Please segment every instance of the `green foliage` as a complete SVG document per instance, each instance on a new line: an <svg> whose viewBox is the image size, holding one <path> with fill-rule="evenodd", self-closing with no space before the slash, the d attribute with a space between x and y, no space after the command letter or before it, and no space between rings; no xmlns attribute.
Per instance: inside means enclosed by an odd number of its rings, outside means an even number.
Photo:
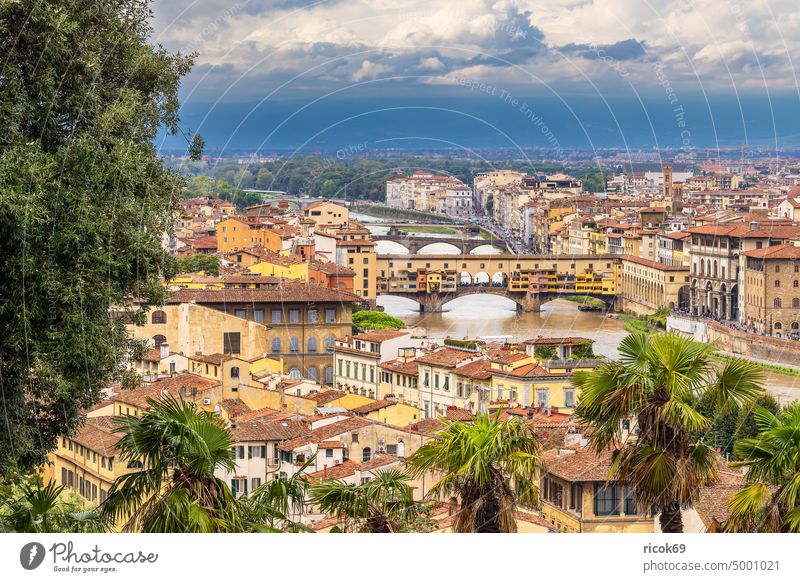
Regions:
<svg viewBox="0 0 800 582"><path fill-rule="evenodd" d="M98 533L107 531L107 525L100 517L97 511L90 509L85 499L72 492L65 491L64 486L57 486L52 481L44 486L41 475L33 475L13 484L8 484L0 488L0 531L22 533Z"/></svg>
<svg viewBox="0 0 800 582"><path fill-rule="evenodd" d="M70 434L79 423L79 411L95 403L110 380L134 381L124 366L127 343L123 321L109 318L109 306L140 296L153 305L163 301L164 291L158 280L171 262L159 243L171 225L172 213L184 182L174 171L164 169L153 144L159 126L174 134L178 126L178 87L181 77L189 71L192 60L149 45L149 2L141 0L19 0L0 3L0 54L4 55L0 84L0 254L4 270L0 282L0 366L4 413L0 418L0 475L14 463L24 472L43 462L58 435Z"/></svg>
<svg viewBox="0 0 800 582"><path fill-rule="evenodd" d="M198 134L194 134L194 135L188 149L189 158L192 160L201 160L205 143L204 139Z"/></svg>
<svg viewBox="0 0 800 582"><path fill-rule="evenodd" d="M743 407L732 407L728 410L716 411L710 395L705 395L697 404L698 411L712 421L706 430L698 434L706 443L718 450L723 454L736 458L734 450L734 443L740 439L757 437L758 431L754 407L759 406L775 414L779 412L780 406L773 396L765 393L760 396L754 401Z"/></svg>
<svg viewBox="0 0 800 582"><path fill-rule="evenodd" d="M742 461L736 465L747 468L746 486L730 497L729 504L731 515L725 526L727 530L739 532L800 532L800 432L800 403L793 402L778 414L761 407L755 407L754 413L758 431L757 436L739 440L733 448L736 454Z"/></svg>
<svg viewBox="0 0 800 582"><path fill-rule="evenodd" d="M219 418L192 403L167 396L160 400L148 399L149 410L142 416L125 416L117 418L119 425L115 430L123 435L118 444L118 462L142 467L118 478L110 489L102 508L103 516L112 523L125 518L125 531L139 531L147 533L198 533L244 531L235 497L223 481L215 476L216 469L232 472L235 468L232 439Z"/></svg>
<svg viewBox="0 0 800 582"><path fill-rule="evenodd" d="M571 355L571 359L592 359L597 358L596 354L593 352L592 343L583 343L585 344L580 344L573 347Z"/></svg>
<svg viewBox="0 0 800 582"><path fill-rule="evenodd" d="M360 333L368 330L372 330L388 328L393 329L399 329L404 327L405 323L401 320L386 313L378 311L359 311L352 314L352 321L354 333Z"/></svg>
<svg viewBox="0 0 800 582"><path fill-rule="evenodd" d="M550 346L538 346L534 348L534 357L540 360L552 360L557 358L557 354L555 349Z"/></svg>
<svg viewBox="0 0 800 582"><path fill-rule="evenodd" d="M763 372L746 360L733 360L719 370L712 356L714 347L695 342L677 333L664 333L655 335L634 334L627 337L619 344L620 360L603 364L591 372L576 372L572 381L581 394L576 411L576 417L592 426L590 441L598 452L613 447L611 478L631 482L640 507L654 514L661 513L661 527L664 532L682 532L681 509L690 507L701 487L715 482L717 456L712 446L696 438L697 434L709 429L713 421L700 411L697 403L706 400L714 411L723 412L748 406L763 393ZM622 422L634 418L639 437L625 440L622 433Z"/></svg>
<svg viewBox="0 0 800 582"><path fill-rule="evenodd" d="M607 180L605 174L601 171L594 171L587 174L583 180L584 190L588 192L606 192Z"/></svg>
<svg viewBox="0 0 800 582"><path fill-rule="evenodd" d="M454 496L462 503L453 524L453 532L493 533L516 531L515 507L517 502L532 504L537 502L536 472L538 463L539 443L532 431L524 422L516 419L501 421L498 415L478 414L472 423L443 420L444 428L434 434L432 439L421 446L408 460L407 465L412 475L419 477L432 471L441 478L431 489L432 494L440 496Z"/></svg>
<svg viewBox="0 0 800 582"><path fill-rule="evenodd" d="M446 338L443 343L444 345L474 350L478 348L477 342L470 340L462 340L450 338Z"/></svg>
<svg viewBox="0 0 800 582"><path fill-rule="evenodd" d="M219 257L215 255L197 254L176 261L176 266L179 273L192 273L203 272L211 276L219 276Z"/></svg>
<svg viewBox="0 0 800 582"><path fill-rule="evenodd" d="M395 533L408 531L409 523L419 513L419 506L413 499L413 490L409 483L410 477L403 472L393 469L374 471L370 480L359 485L349 484L339 480L329 480L310 487L310 497L313 503L319 507L321 512L342 519L344 524L338 529L343 532Z"/></svg>

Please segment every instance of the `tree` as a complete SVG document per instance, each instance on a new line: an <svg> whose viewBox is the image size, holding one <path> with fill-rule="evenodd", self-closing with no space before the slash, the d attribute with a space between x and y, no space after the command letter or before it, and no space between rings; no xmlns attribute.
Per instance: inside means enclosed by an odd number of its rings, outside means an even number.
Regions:
<svg viewBox="0 0 800 582"><path fill-rule="evenodd" d="M176 266L179 273L192 273L203 272L214 277L219 275L219 259L216 255L196 254L176 261Z"/></svg>
<svg viewBox="0 0 800 582"><path fill-rule="evenodd" d="M321 512L344 519L344 524L341 530L347 532L394 533L406 530L406 524L418 514L418 505L413 499L413 490L409 484L410 477L401 471L390 469L372 472L373 478L366 482L358 485L346 483L340 480L328 480L310 487L310 500L318 506Z"/></svg>
<svg viewBox="0 0 800 582"><path fill-rule="evenodd" d="M638 504L654 514L659 512L662 532L681 532L683 528L681 510L691 507L701 487L714 483L717 477L716 464L719 459L711 445L691 436L706 429L712 421L697 410L697 401L705 397L710 399L716 411L746 405L762 393L763 373L755 364L741 359L730 360L720 371L712 357L713 347L693 341L676 333L665 333L655 335L631 334L620 343L620 360L605 363L591 372L577 372L572 381L582 394L575 411L578 418L592 425L590 441L598 452L614 446L613 467L609 478L628 482L632 485ZM638 437L622 442L622 422L634 419Z"/></svg>
<svg viewBox="0 0 800 582"><path fill-rule="evenodd" d="M41 475L34 475L13 486L7 486L0 494L0 531L22 533L99 533L107 531L106 525L97 512L86 509L86 501L74 494L65 492L64 486L58 486L52 481L44 485Z"/></svg>
<svg viewBox="0 0 800 582"><path fill-rule="evenodd" d="M303 514L308 489L308 485L304 475L307 468L312 464L314 457L310 457L299 470L290 477L281 475L259 486L250 495L239 500L239 506L245 530L259 532L298 531L311 531L299 523L296 518Z"/></svg>
<svg viewBox="0 0 800 582"><path fill-rule="evenodd" d="M80 411L101 399L101 390L112 380L134 381L124 366L127 343L123 320L109 318L109 308L135 295L154 305L163 301L165 289L157 282L171 263L159 242L171 224L171 214L182 188L182 178L162 165L153 143L159 126L174 134L178 127L178 84L192 60L149 45L149 1L143 0L20 0L0 3L0 53L3 59L0 87L0 258L4 270L0 282L0 367L4 413L0 418L0 475L15 465L24 472L42 463L59 435L69 434L79 425Z"/></svg>
<svg viewBox="0 0 800 582"><path fill-rule="evenodd" d="M738 439L751 438L757 436L758 430L754 407L759 406L768 410L774 414L778 413L780 409L779 403L770 395L765 393L760 396L751 404L743 407L734 407L721 411L715 411L712 399L707 395L697 403L697 410L705 416L712 419L712 423L702 432L697 434L707 443L726 455L735 455L734 444Z"/></svg>
<svg viewBox="0 0 800 582"><path fill-rule="evenodd" d="M404 327L405 323L401 320L386 313L378 311L367 311L364 310L353 313L352 318L353 329L354 333L360 333L368 330L372 330L388 328L393 329L399 329Z"/></svg>
<svg viewBox="0 0 800 582"><path fill-rule="evenodd" d="M441 478L431 489L431 493L446 496L454 496L462 503L453 525L453 531L460 533L484 533L513 532L517 530L515 512L517 502L534 503L538 496L535 480L538 462L539 444L531 428L519 419L500 421L498 413L492 416L482 413L476 416L473 423L443 420L445 427L433 435L433 439L422 445L408 460L407 464L413 476L421 476L430 471L443 474Z"/></svg>
<svg viewBox="0 0 800 582"><path fill-rule="evenodd" d="M800 403L793 402L777 415L764 407L755 407L754 413L759 431L758 436L737 441L733 451L743 460L733 465L747 468L746 486L731 496L729 503L731 514L726 524L726 530L740 532L800 532Z"/></svg>
<svg viewBox="0 0 800 582"><path fill-rule="evenodd" d="M107 499L101 506L104 517L114 523L125 520L124 530L148 533L199 533L244 531L237 500L223 481L214 475L216 469L234 472L233 441L219 418L189 402L166 395L160 400L148 399L149 410L141 416L118 416L120 426L114 430L123 434L118 444L118 461L140 468L118 478L110 489Z"/></svg>
<svg viewBox="0 0 800 582"><path fill-rule="evenodd" d="M602 171L594 171L589 173L583 181L583 187L586 192L605 192L607 185L606 177Z"/></svg>
<svg viewBox="0 0 800 582"><path fill-rule="evenodd" d="M557 354L554 348L550 346L538 346L534 348L534 357L540 360L551 360L557 358Z"/></svg>

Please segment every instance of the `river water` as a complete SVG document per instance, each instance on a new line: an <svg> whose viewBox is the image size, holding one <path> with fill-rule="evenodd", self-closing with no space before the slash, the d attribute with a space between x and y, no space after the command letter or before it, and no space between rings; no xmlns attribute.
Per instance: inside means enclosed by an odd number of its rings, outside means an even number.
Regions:
<svg viewBox="0 0 800 582"><path fill-rule="evenodd" d="M555 337L578 336L594 340L593 351L609 358L617 358L619 342L627 335L622 321L606 317L603 313L579 311L575 302L557 300L544 304L539 313L517 313L515 304L510 300L495 296L476 295L459 298L447 304L442 313L420 313L418 304L408 299L390 296L379 297L377 302L389 313L405 321L409 326L423 328L427 336L436 339L452 338L456 339L495 338L505 337L513 342L540 337ZM800 377L766 371L765 376L766 389L783 404L800 398ZM457 248L444 242L426 246L419 254L460 254ZM388 241L379 241L376 246L377 254L404 254L408 251L399 244ZM358 216L374 234L385 234L389 226L380 226L382 219L360 215ZM487 245L475 249L475 253L501 253L499 249ZM436 235L424 234L429 238ZM441 235L444 240L449 235Z"/></svg>

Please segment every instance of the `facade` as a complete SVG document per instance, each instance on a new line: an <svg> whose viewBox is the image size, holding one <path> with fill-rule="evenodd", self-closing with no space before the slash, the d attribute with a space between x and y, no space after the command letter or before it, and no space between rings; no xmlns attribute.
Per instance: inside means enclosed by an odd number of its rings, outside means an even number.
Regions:
<svg viewBox="0 0 800 582"><path fill-rule="evenodd" d="M663 263L628 255L622 255L622 274L620 288L622 299L622 309L639 314L647 314L652 313L664 307L672 309L688 310L690 305L689 287L690 283L689 267L681 265L667 265Z"/></svg>
<svg viewBox="0 0 800 582"><path fill-rule="evenodd" d="M282 240L278 233L270 229L268 224L257 222L251 223L237 218L231 217L220 222L217 226L217 232L216 251L223 253L228 253L242 249L247 249L255 247L260 247L278 253L282 247Z"/></svg>
<svg viewBox="0 0 800 582"><path fill-rule="evenodd" d="M411 332L391 329L381 329L336 339L334 346L334 384L336 388L371 398L381 398L379 389L380 377L379 364L397 356L399 348L408 346Z"/></svg>
<svg viewBox="0 0 800 582"><path fill-rule="evenodd" d="M303 209L304 218L313 221L317 227L328 226L341 226L349 223L349 210L344 206L328 201L320 201L311 204Z"/></svg>
<svg viewBox="0 0 800 582"><path fill-rule="evenodd" d="M788 243L744 252L744 297L742 323L758 333L797 339L800 334L800 247Z"/></svg>

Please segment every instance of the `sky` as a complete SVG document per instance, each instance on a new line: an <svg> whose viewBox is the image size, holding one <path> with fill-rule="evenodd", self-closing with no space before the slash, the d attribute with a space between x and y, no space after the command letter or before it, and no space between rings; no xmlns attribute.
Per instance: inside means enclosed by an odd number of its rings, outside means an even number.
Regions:
<svg viewBox="0 0 800 582"><path fill-rule="evenodd" d="M312 149L438 147L472 148L495 147L593 148L609 147L689 149L745 146L771 149L800 146L800 83L793 57L800 62L800 2L793 0L338 0L154 0L153 40L172 51L197 52L195 67L182 84L183 126L202 134L210 148L222 152L239 149L267 152L281 148ZM165 148L181 145L174 137L160 143Z"/></svg>

